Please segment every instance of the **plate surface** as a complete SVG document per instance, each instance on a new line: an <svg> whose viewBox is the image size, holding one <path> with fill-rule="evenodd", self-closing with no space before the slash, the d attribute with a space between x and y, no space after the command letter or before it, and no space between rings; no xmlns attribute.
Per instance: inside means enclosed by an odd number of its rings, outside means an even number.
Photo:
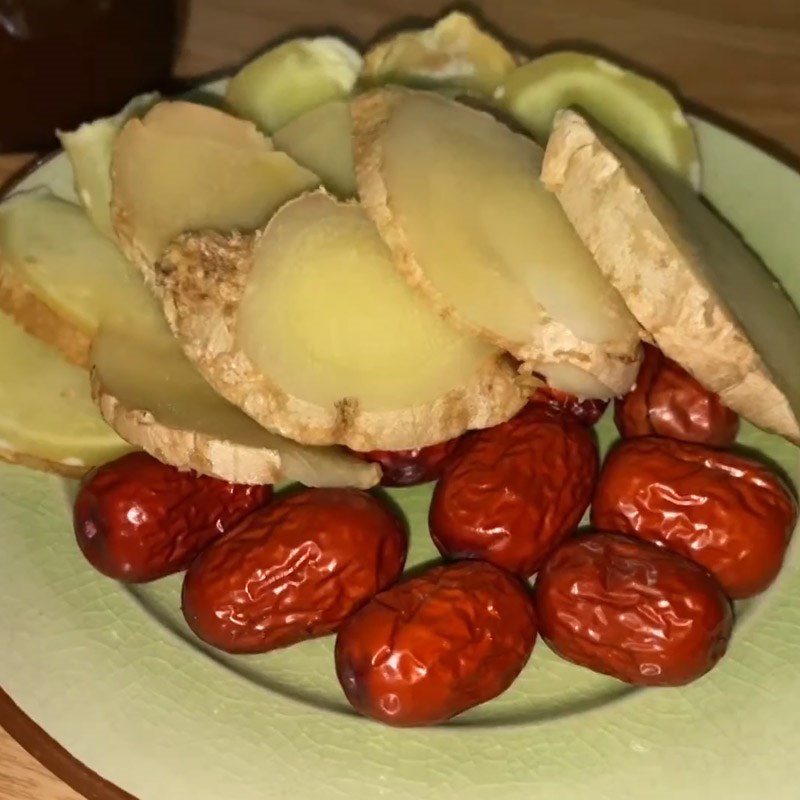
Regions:
<svg viewBox="0 0 800 800"><path fill-rule="evenodd" d="M739 607L736 633L728 655L713 673L687 688L641 691L557 660L540 641L525 672L504 696L436 729L394 730L356 717L345 704L333 672L331 636L264 656L233 657L205 650L189 633L179 613L179 577L145 587L125 588L96 574L81 557L72 537L70 514L74 483L0 464L0 581L4 606L0 624L0 684L18 706L71 753L103 777L142 800L312 799L389 800L529 800L624 800L797 798L796 752L800 744L800 550L796 541L779 581L767 595ZM705 122L695 121L704 163L704 192L740 230L800 304L800 176L752 146ZM426 526L429 486L390 492L406 513L412 532L411 565L434 557ZM798 449L745 425L739 441L762 452L797 481ZM73 197L68 167L62 155L44 165L18 188L47 184L66 197ZM598 427L603 445L615 438L609 414Z"/></svg>

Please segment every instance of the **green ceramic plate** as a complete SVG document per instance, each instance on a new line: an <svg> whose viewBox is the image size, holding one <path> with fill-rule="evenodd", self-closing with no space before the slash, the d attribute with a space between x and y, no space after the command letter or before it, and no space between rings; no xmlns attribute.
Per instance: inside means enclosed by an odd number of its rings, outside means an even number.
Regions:
<svg viewBox="0 0 800 800"><path fill-rule="evenodd" d="M71 483L18 468L0 466L0 582L4 606L0 621L0 683L19 708L90 769L142 800L225 800L346 798L350 800L518 800L632 800L798 798L797 751L800 745L800 576L792 553L777 585L766 595L739 608L737 629L729 654L712 674L685 689L641 691L557 660L541 642L517 683L502 697L436 729L393 730L356 717L347 708L334 677L331 637L262 656L232 657L208 651L189 634L179 613L179 577L132 589L101 577L86 564L73 542L70 519ZM798 302L800 293L800 177L752 146L703 121L695 122L704 161L706 195L740 228ZM411 564L435 555L425 529L429 487L393 491L412 527ZM798 451L780 440L745 426L741 438L797 477ZM71 194L65 159L57 157L27 179L24 187L45 183ZM598 428L605 446L614 436L608 416Z"/></svg>

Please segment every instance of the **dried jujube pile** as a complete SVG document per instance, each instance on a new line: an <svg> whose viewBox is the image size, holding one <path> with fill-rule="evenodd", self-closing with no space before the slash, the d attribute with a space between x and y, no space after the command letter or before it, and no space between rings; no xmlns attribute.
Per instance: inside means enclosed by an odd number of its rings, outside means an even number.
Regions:
<svg viewBox="0 0 800 800"><path fill-rule="evenodd" d="M355 489L302 489L274 501L269 487L237 486L163 465L144 454L128 455L99 469L84 482L75 507L75 530L83 553L104 574L126 581L147 581L184 569L183 610L188 626L206 643L232 653L263 653L336 632L335 669L347 700L360 713L394 726L439 724L504 692L524 669L539 633L555 654L582 666L639 686L678 686L702 677L723 658L734 627L733 601L765 590L778 574L796 517L796 502L777 474L756 461L711 444L730 444L739 420L680 367L650 347L639 380L630 393L617 401L616 421L623 438L600 466L592 427L607 405L540 388L512 421L416 451L361 452L360 457L383 466L385 486L408 486L437 479L430 508L430 533L445 562L403 578L408 543L404 522L379 496ZM592 530L576 530L591 502Z"/></svg>

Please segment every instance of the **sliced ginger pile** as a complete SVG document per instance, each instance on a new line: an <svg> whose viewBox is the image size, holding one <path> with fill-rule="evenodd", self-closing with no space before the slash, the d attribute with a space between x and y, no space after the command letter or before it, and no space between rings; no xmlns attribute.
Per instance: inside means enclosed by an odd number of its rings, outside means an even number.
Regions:
<svg viewBox="0 0 800 800"><path fill-rule="evenodd" d="M688 318L678 339L644 308L631 286L651 287L659 264L643 249L634 269L620 255L641 226L661 231L661 247L677 251L674 286L659 285L669 303L719 279L718 254L734 257L744 278L764 269L704 217L685 226L714 241L692 249L683 227L662 224L661 212L695 215L677 195L656 196L624 156L569 117L558 117L544 167L541 147L473 103L499 104L540 137L546 136L560 94L591 104L589 86L628 109L604 116L647 161L696 178L696 154L678 105L613 65L547 57L520 66L505 47L463 14L453 13L426 30L402 32L361 55L333 37L291 40L247 63L223 90L230 113L190 102L137 98L118 114L60 135L67 154L44 171L55 188L72 180L83 209L43 190L18 194L0 206L0 308L0 370L10 376L0 400L0 457L74 475L134 445L169 463L237 482L265 483L290 478L311 485L374 486L381 471L339 448L395 450L422 447L507 420L523 406L541 375L555 388L582 396L610 397L628 390L638 369L640 335L650 337L753 422L797 441L796 390L779 347L728 296L706 291L721 339L735 341L741 355L733 383L709 362L716 340ZM593 210L606 165L630 178ZM789 301L764 292L764 304L793 329L800 325ZM628 118L639 105L648 111L641 127ZM681 151L648 148L653 135ZM463 92L473 97L468 105L452 99ZM433 88L438 94L391 85Z"/></svg>
<svg viewBox="0 0 800 800"><path fill-rule="evenodd" d="M19 193L0 206L0 287L13 289L0 295L19 324L39 337L28 336L5 316L0 317L0 370L6 377L0 400L0 458L75 476L130 449L130 444L146 450L166 462L238 483L270 483L285 479L300 480L309 485L349 485L367 488L380 480L380 469L335 448L305 447L269 432L217 395L185 358L166 325L158 305L146 289L141 275L122 255L114 243L93 226L83 210L40 189ZM67 363L51 345L79 366L91 367L91 394L86 372ZM246 136L237 144L248 145Z"/></svg>

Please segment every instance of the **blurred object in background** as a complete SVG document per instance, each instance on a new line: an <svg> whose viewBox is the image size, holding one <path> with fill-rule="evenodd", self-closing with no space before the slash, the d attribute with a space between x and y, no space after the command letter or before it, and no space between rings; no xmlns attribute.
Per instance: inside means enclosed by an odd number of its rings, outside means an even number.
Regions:
<svg viewBox="0 0 800 800"><path fill-rule="evenodd" d="M55 146L54 129L72 129L82 122L117 111L132 95L161 86L169 77L185 21L187 0L0 0L0 151L40 150Z"/></svg>

